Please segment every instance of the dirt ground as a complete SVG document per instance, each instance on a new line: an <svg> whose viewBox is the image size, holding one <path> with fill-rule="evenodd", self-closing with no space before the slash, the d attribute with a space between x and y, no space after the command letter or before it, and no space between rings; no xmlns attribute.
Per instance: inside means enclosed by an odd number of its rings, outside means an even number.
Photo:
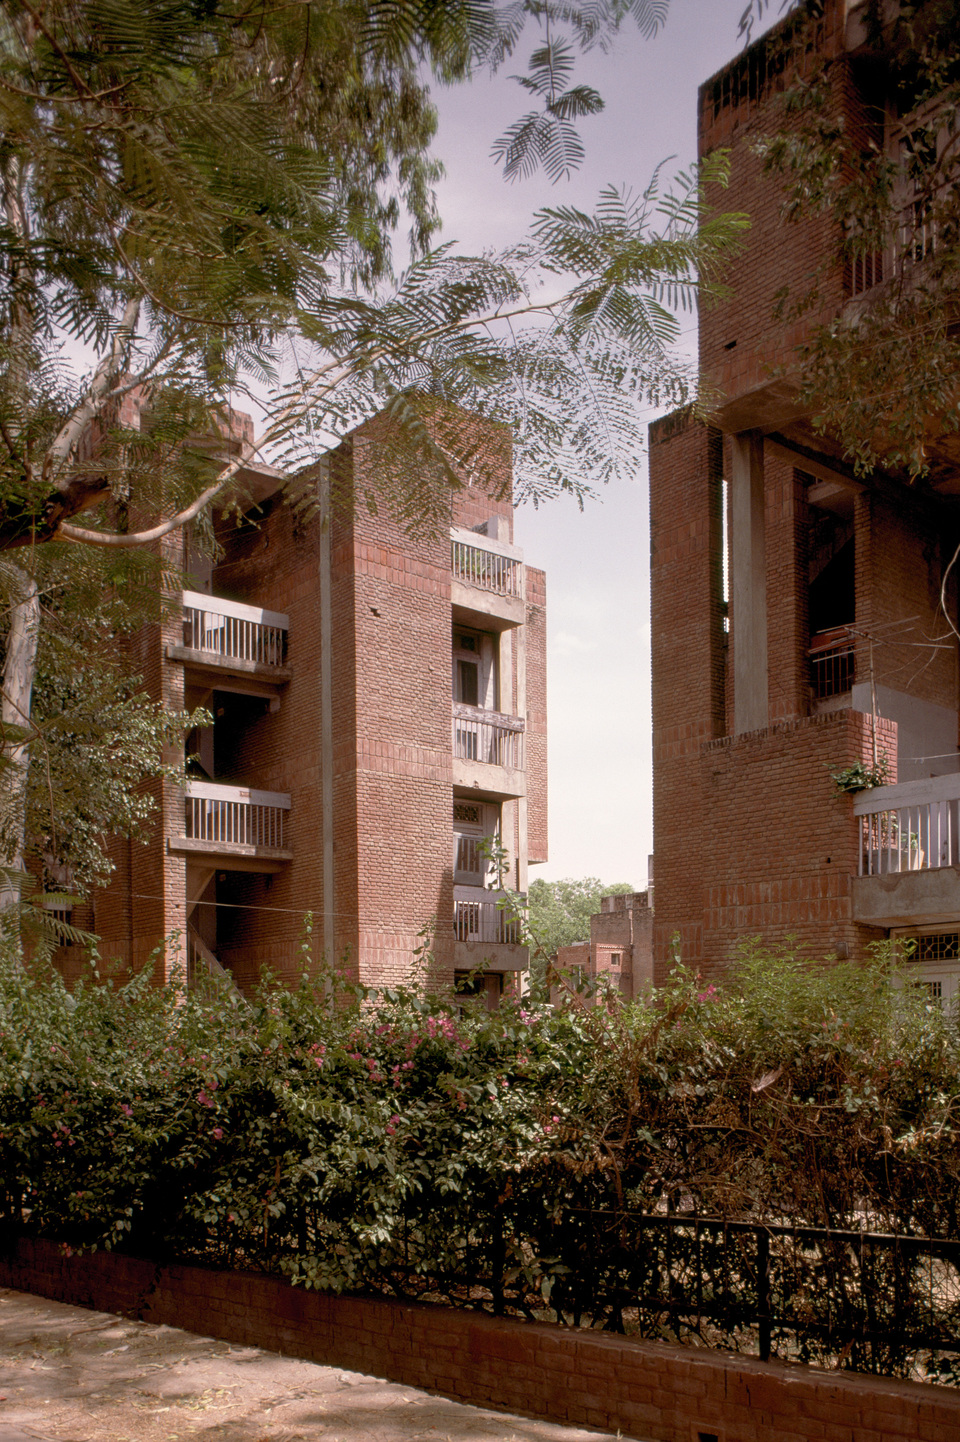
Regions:
<svg viewBox="0 0 960 1442"><path fill-rule="evenodd" d="M194 1437L205 1442L598 1442L613 1435L549 1424L459 1404L407 1387L249 1347L236 1346L169 1327L138 1323L0 1288L0 1442L183 1442Z"/></svg>

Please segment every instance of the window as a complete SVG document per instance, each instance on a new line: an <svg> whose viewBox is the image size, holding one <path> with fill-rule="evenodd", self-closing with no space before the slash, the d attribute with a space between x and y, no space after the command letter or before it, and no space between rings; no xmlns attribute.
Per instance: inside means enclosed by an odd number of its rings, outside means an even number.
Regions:
<svg viewBox="0 0 960 1442"><path fill-rule="evenodd" d="M960 1003L960 930L952 928L948 930L933 930L921 932L901 932L896 938L904 956L915 970L916 980L908 983L927 992L931 1001L943 1006L956 1008Z"/></svg>
<svg viewBox="0 0 960 1442"><path fill-rule="evenodd" d="M497 680L499 645L497 638L490 634L454 629L452 639L452 682L454 702L468 707L496 710L498 705L498 685Z"/></svg>
<svg viewBox="0 0 960 1442"><path fill-rule="evenodd" d="M477 707L479 703L479 664L475 662L457 659L457 694L455 699L463 704Z"/></svg>
<svg viewBox="0 0 960 1442"><path fill-rule="evenodd" d="M455 884L480 887L484 885L489 869L489 863L481 848L485 838L496 834L500 824L499 807L489 805L455 802L453 808L453 863Z"/></svg>

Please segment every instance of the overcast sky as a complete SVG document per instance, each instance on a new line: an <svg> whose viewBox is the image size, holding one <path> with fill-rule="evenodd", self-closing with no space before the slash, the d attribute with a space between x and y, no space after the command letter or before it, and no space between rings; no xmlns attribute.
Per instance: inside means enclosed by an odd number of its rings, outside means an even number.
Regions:
<svg viewBox="0 0 960 1442"><path fill-rule="evenodd" d="M516 537L528 561L548 571L548 629L550 862L531 870L531 877L599 876L605 882L626 881L643 888L652 841L648 502L645 465L640 483L612 485L581 514L572 500L517 511ZM523 91L505 76L438 94L441 122L436 150L448 169L439 193L445 240L457 240L466 252L505 245L524 233L530 213L543 204L574 203L590 207L602 185L610 182L642 190L656 165L671 155L684 167L696 157L696 88L741 49L736 30L746 0L671 0L666 28L650 42L626 30L613 54L589 56L579 62L578 78L597 87L607 103L604 113L581 123L587 158L576 180L554 186L542 180L505 184L489 157L492 141L525 110ZM683 320L685 345L695 346L695 318Z"/></svg>

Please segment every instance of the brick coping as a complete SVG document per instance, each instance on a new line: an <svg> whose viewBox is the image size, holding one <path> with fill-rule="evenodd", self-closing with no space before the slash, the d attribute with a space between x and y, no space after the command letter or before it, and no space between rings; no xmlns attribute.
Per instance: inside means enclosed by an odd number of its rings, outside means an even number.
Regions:
<svg viewBox="0 0 960 1442"><path fill-rule="evenodd" d="M19 1238L0 1259L0 1284L57 1300L284 1353L413 1386L465 1402L608 1431L650 1442L956 1442L960 1435L960 1391L850 1373L837 1373L608 1334L495 1318L483 1313L381 1299L308 1292L261 1273L215 1271L184 1265L159 1266L150 1261L105 1252L67 1257L53 1241Z"/></svg>

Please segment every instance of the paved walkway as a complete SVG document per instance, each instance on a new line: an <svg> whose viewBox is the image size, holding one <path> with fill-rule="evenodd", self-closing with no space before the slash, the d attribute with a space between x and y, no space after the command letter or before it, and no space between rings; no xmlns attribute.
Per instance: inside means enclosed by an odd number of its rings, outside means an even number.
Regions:
<svg viewBox="0 0 960 1442"><path fill-rule="evenodd" d="M410 1388L252 1348L233 1345L172 1328L138 1323L0 1288L0 1442L184 1442L193 1437L205 1442L598 1442L613 1435L535 1421L455 1403Z"/></svg>

